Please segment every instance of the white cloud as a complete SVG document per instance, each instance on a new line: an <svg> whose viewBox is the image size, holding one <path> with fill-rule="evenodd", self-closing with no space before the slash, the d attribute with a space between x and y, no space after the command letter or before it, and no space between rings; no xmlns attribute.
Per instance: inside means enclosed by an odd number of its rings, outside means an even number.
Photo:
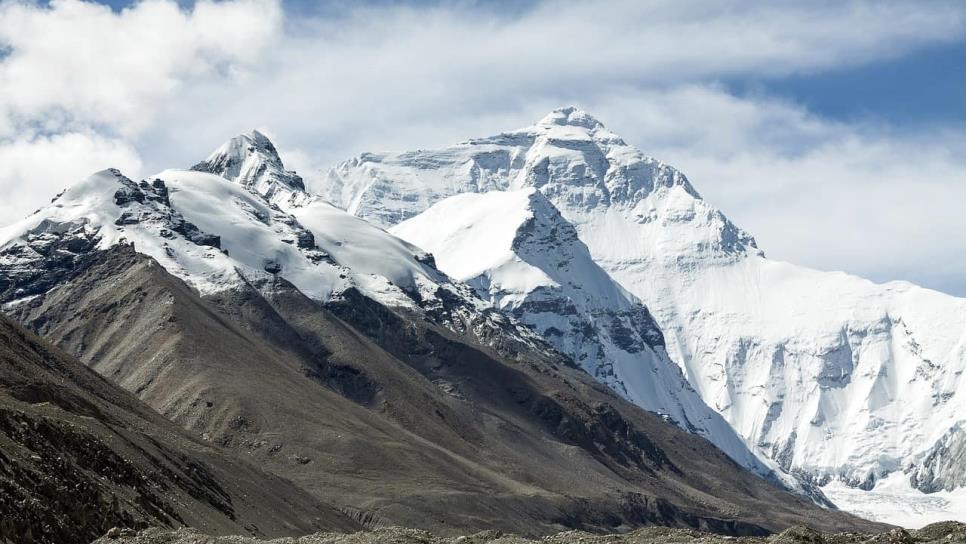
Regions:
<svg viewBox="0 0 966 544"><path fill-rule="evenodd" d="M79 99L63 91L64 109L134 137L148 161L182 160L200 146L212 147L229 135L256 126L269 126L324 162L370 148L439 144L488 129L506 128L495 123L525 123L556 104L586 101L618 87L657 87L730 76L800 73L887 58L920 47L962 37L966 5L934 1L927 9L915 2L850 2L776 3L670 1L656 2L614 1L604 9L594 2L546 2L517 16L461 4L455 6L358 8L344 17L329 20L302 18L279 26L272 2L201 3L190 16L166 2L145 3L116 16L104 8L84 8L91 20L80 27L135 28L134 37L86 35L99 53L80 63L70 63L71 54L57 47L54 61L44 56L25 56L30 73L65 73L89 83ZM120 42L135 50L128 56L159 75L143 77L110 53ZM175 13L164 32L138 24L152 10ZM195 58L213 43L246 44L235 48L220 47L221 64ZM44 32L22 33L25 50L46 49ZM200 9L232 11L242 23L197 14ZM31 18L60 20L66 17L54 10L30 9ZM172 36L162 43L138 45L138 36L146 33ZM39 77L15 85L29 95ZM66 29L61 42L77 41ZM117 72L133 72L131 77L111 76ZM233 69L213 69L226 63Z"/></svg>
<svg viewBox="0 0 966 544"><path fill-rule="evenodd" d="M0 49L10 49L0 60L0 156L17 157L17 175L0 166L0 192L37 194L83 176L106 158L133 163L138 149L148 171L194 163L231 135L257 127L271 128L279 146L303 174L364 150L430 147L528 124L559 104L579 103L646 151L681 167L705 194L756 235L770 255L824 268L842 268L879 278L906 277L939 285L943 280L924 276L922 262L940 262L947 275L966 271L965 251L941 235L964 225L950 204L963 188L962 134L919 136L820 119L800 107L767 97L738 99L713 83L724 78L764 78L845 68L964 38L966 6L958 2L846 2L654 1L550 2L510 13L466 3L428 7L358 7L330 20L308 17L287 20L275 0L202 1L186 12L170 0L147 0L121 12L75 0L54 0L50 7L0 0ZM64 156L59 172L48 171L49 156L34 152L20 156L18 149L53 150L64 133L83 134L101 149L87 161ZM0 205L0 224L24 214L36 199L17 196Z"/></svg>
<svg viewBox="0 0 966 544"><path fill-rule="evenodd" d="M82 126L95 126L131 136L157 122L153 105L199 77L211 80L230 80L234 70L250 65L276 34L282 17L278 5L270 1L247 0L219 3L200 1L191 12L182 11L171 1L148 1L114 14L109 7L77 0L54 0L46 7L15 2L0 2L0 43L9 48L9 55L0 62L0 136L41 126L46 132Z"/></svg>
<svg viewBox="0 0 966 544"><path fill-rule="evenodd" d="M0 185L3 197L0 201L0 216L6 219L5 224L21 218L49 201L55 195L78 179L77 172L91 173L110 167L116 167L132 176L137 176L141 169L141 162L135 150L129 145L119 140L107 139L92 134L69 133L60 135L10 141L0 147Z"/></svg>

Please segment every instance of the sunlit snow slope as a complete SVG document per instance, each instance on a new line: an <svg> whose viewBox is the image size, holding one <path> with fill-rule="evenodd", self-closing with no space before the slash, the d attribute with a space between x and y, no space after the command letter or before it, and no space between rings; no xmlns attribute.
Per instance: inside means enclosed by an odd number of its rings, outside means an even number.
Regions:
<svg viewBox="0 0 966 544"><path fill-rule="evenodd" d="M580 364L586 371L633 402L711 440L738 462L763 474L770 472L752 453L720 415L708 408L666 354L663 335L644 305L610 278L594 261L574 229L540 191L531 188L514 191L456 195L439 202L421 214L391 229L392 233L434 254L438 267L453 278L470 283L484 299L534 328L538 333Z"/></svg>
<svg viewBox="0 0 966 544"><path fill-rule="evenodd" d="M787 469L806 471L822 484L834 480L870 489L878 478L897 471L923 472L923 463L939 463L945 437L966 415L966 301L899 281L880 285L845 273L818 271L766 259L752 238L704 200L681 173L631 147L589 115L574 108L562 108L530 127L437 150L360 155L329 171L325 195L350 212L387 227L417 215L435 203L456 193L538 188L574 226L597 264L647 305L664 332L668 352L700 395L744 436ZM941 489L947 483L941 475L929 485Z"/></svg>

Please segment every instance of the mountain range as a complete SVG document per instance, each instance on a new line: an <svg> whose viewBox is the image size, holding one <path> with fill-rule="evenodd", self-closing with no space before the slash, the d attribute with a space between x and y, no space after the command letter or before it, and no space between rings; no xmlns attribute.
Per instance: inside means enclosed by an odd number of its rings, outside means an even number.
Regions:
<svg viewBox="0 0 966 544"><path fill-rule="evenodd" d="M83 389L89 379L126 402L109 408L121 418L148 420L178 438L168 451L204 452L206 464L246 473L252 488L214 481L259 507L229 522L206 510L152 517L123 500L96 515L96 525L193 525L214 533L244 532L272 536L317 530L402 525L452 534L493 528L534 535L570 528L609 532L658 523L735 534L766 534L801 522L822 530L876 530L883 527L836 510L818 487L834 480L865 488L898 471L924 492L962 488L964 437L962 430L965 303L958 299L905 284L876 285L845 274L817 272L767 260L752 238L704 200L682 174L632 148L588 114L563 107L531 127L438 150L360 155L330 170L317 189L286 168L272 142L258 131L233 138L191 169L167 170L136 182L115 169L99 172L58 194L50 204L0 232L0 302L5 313L44 340L7 323L46 354L73 369L64 390ZM48 399L13 397L17 405L43 411ZM33 470L30 444L11 465ZM294 507L282 513L274 503L290 489ZM113 486L103 496L128 497L126 488ZM170 502L180 492L174 484L159 495ZM17 378L4 377L3 386L16 389Z"/></svg>

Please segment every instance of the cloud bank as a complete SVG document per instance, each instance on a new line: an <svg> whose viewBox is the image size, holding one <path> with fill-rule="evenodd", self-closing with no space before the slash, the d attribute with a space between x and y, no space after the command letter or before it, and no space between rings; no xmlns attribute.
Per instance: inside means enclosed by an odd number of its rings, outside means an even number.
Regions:
<svg viewBox="0 0 966 544"><path fill-rule="evenodd" d="M682 169L706 197L754 234L770 256L825 269L843 269L880 280L907 279L966 295L966 239L966 221L954 206L966 196L966 139L962 127L948 126L910 132L876 122L849 123L818 117L801 106L770 96L735 96L721 81L816 74L891 59L934 45L962 41L966 32L966 6L956 2L746 2L661 2L541 2L516 11L465 3L397 6L359 6L328 15L288 14L280 3L268 0L203 1L186 10L169 0L143 1L119 12L77 0L55 0L46 5L0 0L0 191L8 197L0 205L0 223L8 223L36 208L73 180L110 165L140 176L166 167L190 165L234 133L260 127L274 136L287 161L307 176L363 150L426 148L529 124L556 106L577 103L643 150Z"/></svg>

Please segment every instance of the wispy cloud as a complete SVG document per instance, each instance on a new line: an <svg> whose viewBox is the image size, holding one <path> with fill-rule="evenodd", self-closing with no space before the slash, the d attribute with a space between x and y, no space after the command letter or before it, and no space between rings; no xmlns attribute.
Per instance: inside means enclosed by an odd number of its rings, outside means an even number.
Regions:
<svg viewBox="0 0 966 544"><path fill-rule="evenodd" d="M202 1L188 11L167 0L140 3L119 12L75 0L56 0L45 6L0 0L0 83L0 157L16 157L15 169L0 167L0 191L13 195L0 210L0 223L9 222L51 197L50 191L109 163L148 171L192 163L230 135L254 127L270 129L291 164L309 172L364 150L430 147L528 124L560 104L579 103L647 152L680 166L706 195L756 235L771 255L825 268L843 268L881 278L898 277L939 282L923 275L921 262L946 260L943 270L966 271L966 258L954 256L942 232L966 226L950 207L950 195L961 196L963 184L962 133L952 126L926 135L818 118L801 107L768 96L736 98L715 82L726 79L779 77L838 69L904 55L919 48L964 39L966 6L957 2L708 2L686 1L545 2L506 12L465 2L419 7L371 6L340 10L338 17L286 16L279 3L267 0ZM917 205L900 195L916 186ZM56 170L49 167L51 156L62 157Z"/></svg>

